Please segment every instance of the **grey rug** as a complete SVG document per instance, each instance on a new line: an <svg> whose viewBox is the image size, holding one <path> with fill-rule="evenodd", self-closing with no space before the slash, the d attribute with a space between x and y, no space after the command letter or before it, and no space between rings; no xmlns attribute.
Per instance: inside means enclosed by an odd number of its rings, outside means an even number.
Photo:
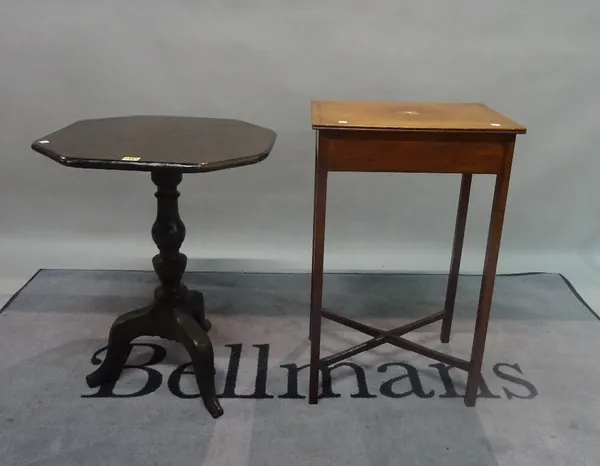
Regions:
<svg viewBox="0 0 600 466"><path fill-rule="evenodd" d="M179 346L153 338L138 340L118 384L90 390L84 378L101 360L109 326L117 315L148 302L156 282L153 272L81 271L41 270L0 313L0 466L141 465L289 465L450 465L455 466L600 465L599 431L600 409L600 322L559 275L531 274L498 277L484 363L485 384L474 409L462 405L466 374L434 361L387 346L360 355L333 369L323 388L323 397L317 406L307 405L307 390L309 274L259 274L187 273L186 284L204 292L217 358L217 388L226 414L215 422L202 407L185 352ZM385 328L442 309L446 280L444 275L328 275L325 280L325 306ZM469 356L480 277L464 276L460 281L454 330L450 345L439 344L439 323L409 335L412 340L463 357ZM326 321L323 338L323 355L367 339L361 335Z"/></svg>

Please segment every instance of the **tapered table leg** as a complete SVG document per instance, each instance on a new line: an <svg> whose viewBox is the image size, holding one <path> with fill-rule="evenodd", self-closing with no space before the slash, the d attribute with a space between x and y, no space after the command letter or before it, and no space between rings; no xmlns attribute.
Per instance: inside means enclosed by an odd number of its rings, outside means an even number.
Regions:
<svg viewBox="0 0 600 466"><path fill-rule="evenodd" d="M313 255L312 264L311 287L310 330L311 349L309 381L309 404L316 404L318 400L319 378L319 369L322 310L323 276L326 215L327 171L319 159L317 150L316 162L314 215L313 234Z"/></svg>
<svg viewBox="0 0 600 466"><path fill-rule="evenodd" d="M461 259L464 241L468 208L472 178L472 174L463 174L462 177L457 213L450 270L447 287L446 299L444 309L446 313L443 320L441 334L440 338L442 343L449 343L456 296L459 277Z"/></svg>
<svg viewBox="0 0 600 466"><path fill-rule="evenodd" d="M473 342L465 397L464 401L467 406L474 406L481 377L481 371L491 307L494 286L501 240L504 217L509 184L514 143L506 145L505 164L503 171L497 175L493 200L482 280Z"/></svg>

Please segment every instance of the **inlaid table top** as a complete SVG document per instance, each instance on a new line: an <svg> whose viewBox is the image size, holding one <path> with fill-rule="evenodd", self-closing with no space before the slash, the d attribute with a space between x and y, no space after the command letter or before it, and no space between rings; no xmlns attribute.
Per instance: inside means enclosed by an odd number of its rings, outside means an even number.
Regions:
<svg viewBox="0 0 600 466"><path fill-rule="evenodd" d="M242 121L230 119L146 115L82 120L34 141L32 149L66 166L85 168L150 171L159 168L172 168L182 172L207 172L257 163L265 159L274 145L276 135L272 130Z"/></svg>
<svg viewBox="0 0 600 466"><path fill-rule="evenodd" d="M525 133L526 128L483 104L477 103L389 102L334 101L312 101L312 123L313 129L354 129L377 130L412 131L484 132Z"/></svg>

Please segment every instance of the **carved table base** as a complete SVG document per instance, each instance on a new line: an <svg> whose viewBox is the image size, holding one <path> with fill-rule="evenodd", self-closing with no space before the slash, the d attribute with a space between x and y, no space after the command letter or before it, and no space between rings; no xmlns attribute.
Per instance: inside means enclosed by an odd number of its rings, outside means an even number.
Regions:
<svg viewBox="0 0 600 466"><path fill-rule="evenodd" d="M101 366L87 377L88 386L95 387L109 383L114 383L118 378L130 352L130 341L142 336L156 336L183 344L189 354L203 401L210 414L216 419L224 413L216 396L214 376L215 372L213 347L207 333L211 326L205 315L203 294L196 291L189 291L181 282L188 258L178 251L185 237L185 227L179 216L177 202L179 195L177 187L182 178L181 173L168 171L152 172L152 180L157 185L158 215L152 229L152 236L159 249L160 253L153 258L153 265L162 284L155 290L155 302L149 306L123 314L115 320L110 330L106 356Z"/></svg>

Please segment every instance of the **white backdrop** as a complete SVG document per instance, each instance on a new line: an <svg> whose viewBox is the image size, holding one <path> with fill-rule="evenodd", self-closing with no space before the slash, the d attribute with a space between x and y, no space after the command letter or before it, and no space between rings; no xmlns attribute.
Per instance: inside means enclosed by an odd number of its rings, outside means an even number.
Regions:
<svg viewBox="0 0 600 466"><path fill-rule="evenodd" d="M275 129L279 136L270 158L259 165L216 173L183 177L181 212L189 232L184 247L192 269L233 270L309 270L312 217L313 134L310 127L310 99L481 101L528 127L528 135L518 137L500 263L502 271L562 270L561 260L576 257L591 270L600 270L600 156L600 93L600 5L596 0L412 1L305 0L301 2L271 1L106 0L101 2L21 0L0 0L0 219L2 268L73 267L148 268L155 249L149 234L155 213L153 187L147 174L70 170L33 153L28 147L33 140L79 119L144 113L240 118ZM331 270L447 270L460 177L452 175L335 174L330 183L326 267ZM486 176L475 178L467 234L465 270L480 270L494 180Z"/></svg>

